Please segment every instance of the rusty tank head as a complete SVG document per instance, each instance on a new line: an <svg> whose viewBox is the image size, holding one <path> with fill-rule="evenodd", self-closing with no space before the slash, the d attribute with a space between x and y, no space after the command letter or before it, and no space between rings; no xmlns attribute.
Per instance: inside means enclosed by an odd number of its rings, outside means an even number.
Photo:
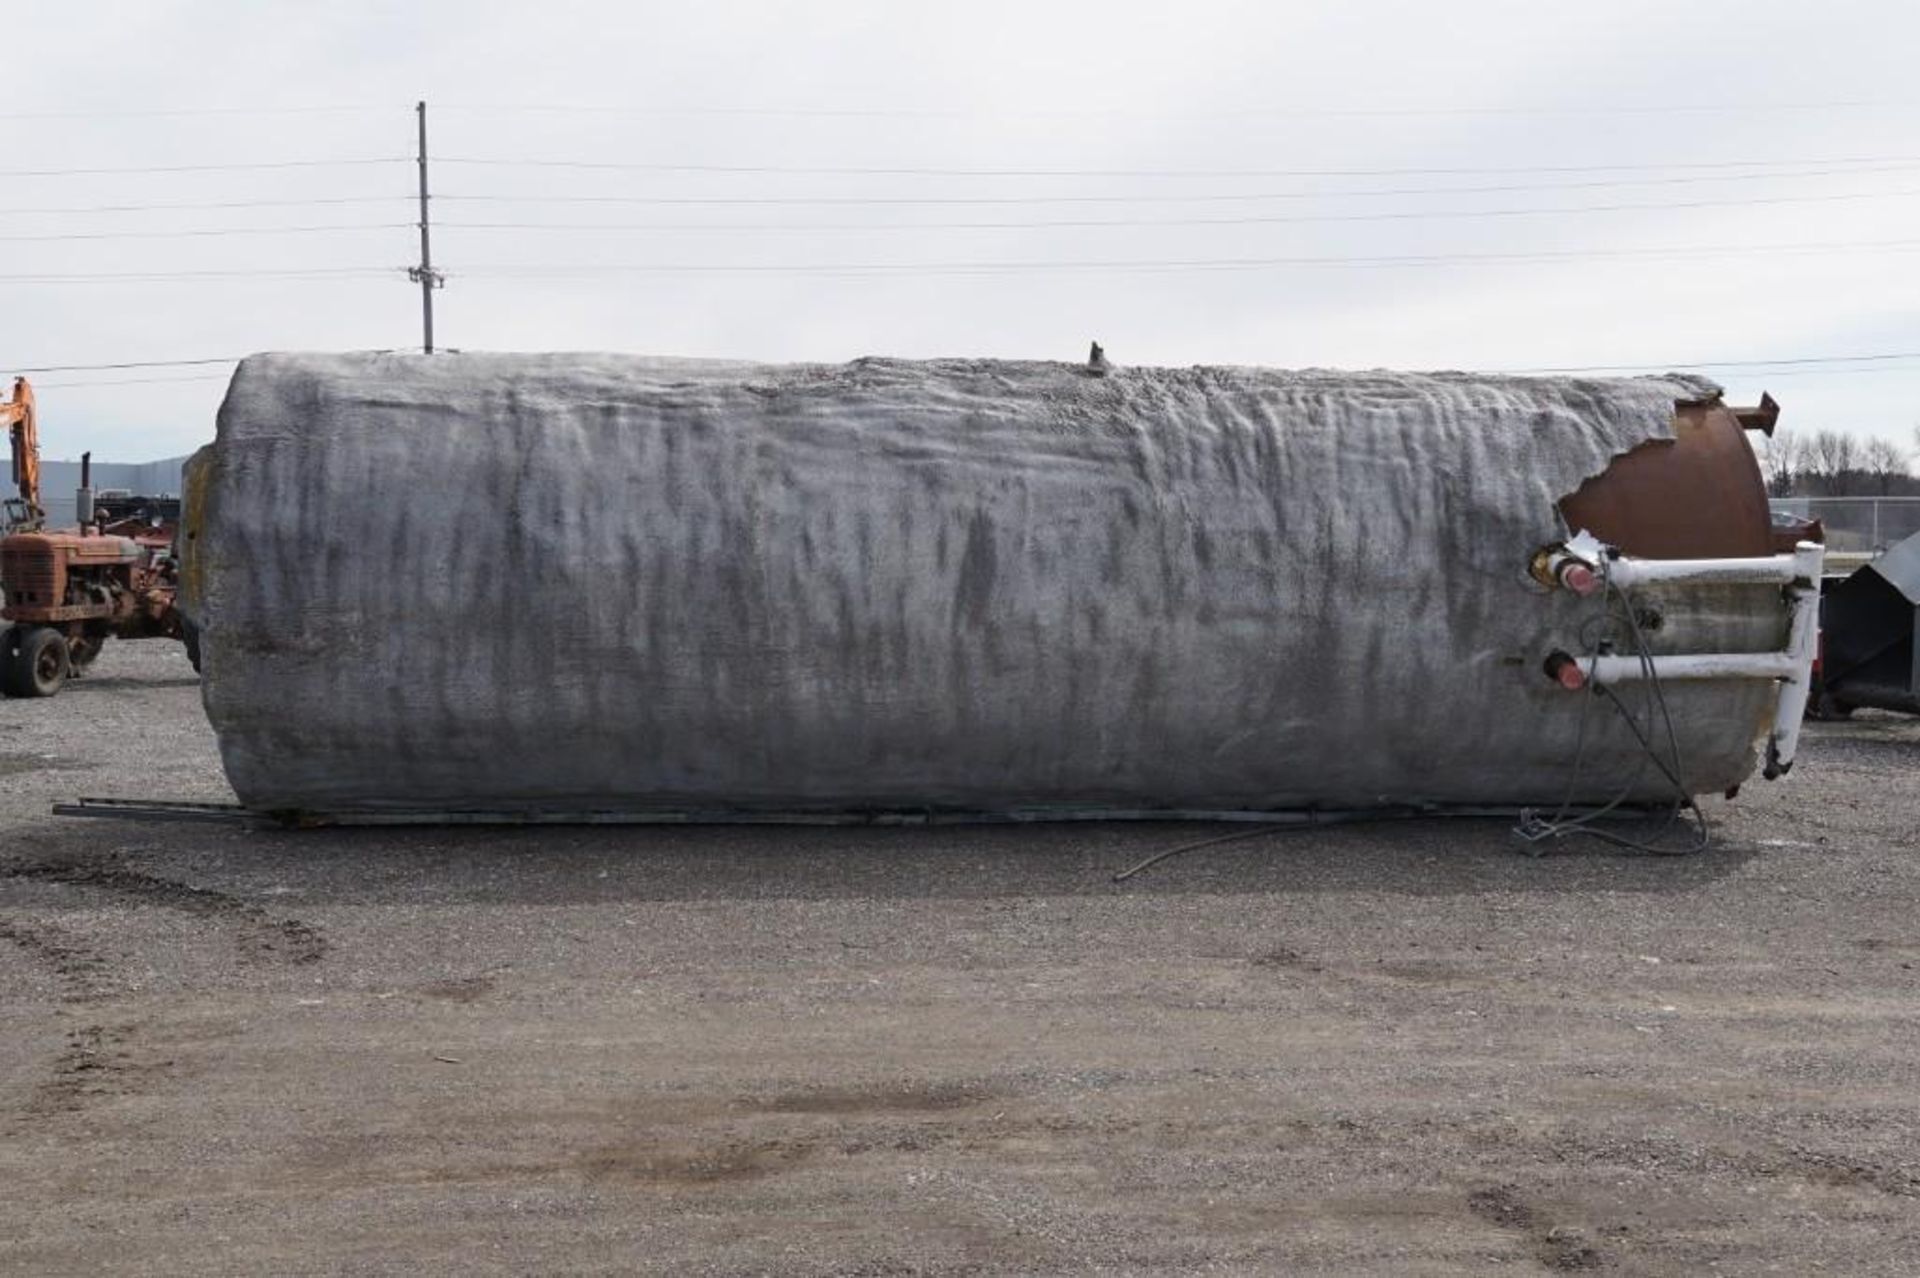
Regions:
<svg viewBox="0 0 1920 1278"><path fill-rule="evenodd" d="M1621 455L1559 504L1569 530L1585 530L1627 555L1652 559L1737 558L1773 554L1777 549L1764 480L1746 436L1749 430L1771 435L1779 413L1778 403L1764 393L1757 408L1735 408L1717 399L1676 403L1673 438L1647 441Z"/></svg>

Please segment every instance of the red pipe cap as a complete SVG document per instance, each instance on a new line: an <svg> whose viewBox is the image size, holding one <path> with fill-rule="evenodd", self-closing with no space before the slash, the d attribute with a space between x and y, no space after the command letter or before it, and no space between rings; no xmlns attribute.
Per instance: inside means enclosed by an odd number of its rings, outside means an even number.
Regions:
<svg viewBox="0 0 1920 1278"><path fill-rule="evenodd" d="M1587 565L1576 560L1570 560L1561 566L1557 575L1561 585L1576 594L1582 596L1590 595L1598 588L1599 582L1597 574Z"/></svg>
<svg viewBox="0 0 1920 1278"><path fill-rule="evenodd" d="M1545 672L1556 682L1567 691L1580 691L1587 686L1587 677L1577 660L1563 652L1555 652L1548 657L1545 663Z"/></svg>

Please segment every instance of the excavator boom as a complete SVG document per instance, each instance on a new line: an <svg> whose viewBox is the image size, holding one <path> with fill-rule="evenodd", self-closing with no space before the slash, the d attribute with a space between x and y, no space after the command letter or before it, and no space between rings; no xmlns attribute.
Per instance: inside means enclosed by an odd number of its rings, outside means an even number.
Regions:
<svg viewBox="0 0 1920 1278"><path fill-rule="evenodd" d="M0 418L8 425L11 448L12 477L18 496L5 501L6 531L21 531L38 529L44 521L40 489L40 464L35 403L31 385L25 377L16 377L11 400L0 405Z"/></svg>

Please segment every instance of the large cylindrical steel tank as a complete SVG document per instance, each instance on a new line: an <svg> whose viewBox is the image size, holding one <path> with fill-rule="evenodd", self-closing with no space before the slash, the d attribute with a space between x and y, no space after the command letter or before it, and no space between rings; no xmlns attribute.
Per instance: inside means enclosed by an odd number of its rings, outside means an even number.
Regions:
<svg viewBox="0 0 1920 1278"><path fill-rule="evenodd" d="M1529 575L1537 551L1582 527L1644 556L1767 554L1769 537L1758 469L1716 387L1695 378L1561 379L1216 368L1087 370L1072 365L971 360L779 366L590 355L262 355L243 361L189 481L183 602L201 633L205 704L239 798L261 809L487 811L1217 809L1530 802L1671 794L1620 721L1593 716L1541 671L1541 654L1580 646L1596 604ZM1665 688L1690 791L1722 790L1747 777L1775 694L1765 681L1681 683ZM1777 650L1787 623L1778 587L1712 586L1669 591L1647 615L1656 651Z"/></svg>

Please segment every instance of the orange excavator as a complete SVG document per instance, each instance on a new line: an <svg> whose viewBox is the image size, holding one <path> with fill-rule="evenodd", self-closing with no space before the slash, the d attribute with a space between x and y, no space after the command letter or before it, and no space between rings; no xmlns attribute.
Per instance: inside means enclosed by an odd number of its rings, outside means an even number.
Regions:
<svg viewBox="0 0 1920 1278"><path fill-rule="evenodd" d="M81 486L76 496L77 529L48 531L41 501L37 425L32 388L25 378L16 378L11 400L0 407L0 419L8 422L16 496L5 501L6 535L0 542L0 670L0 691L11 697L50 697L91 664L109 638L188 637L175 604L178 571L173 546L180 508L177 499L93 496L89 457L83 457Z"/></svg>
<svg viewBox="0 0 1920 1278"><path fill-rule="evenodd" d="M44 512L39 505L40 473L35 405L32 389L26 378L20 377L15 380L11 401L0 405L0 420L8 427L11 446L12 478L19 496L6 499L0 510L4 512L4 524L0 532L37 531L44 523Z"/></svg>

